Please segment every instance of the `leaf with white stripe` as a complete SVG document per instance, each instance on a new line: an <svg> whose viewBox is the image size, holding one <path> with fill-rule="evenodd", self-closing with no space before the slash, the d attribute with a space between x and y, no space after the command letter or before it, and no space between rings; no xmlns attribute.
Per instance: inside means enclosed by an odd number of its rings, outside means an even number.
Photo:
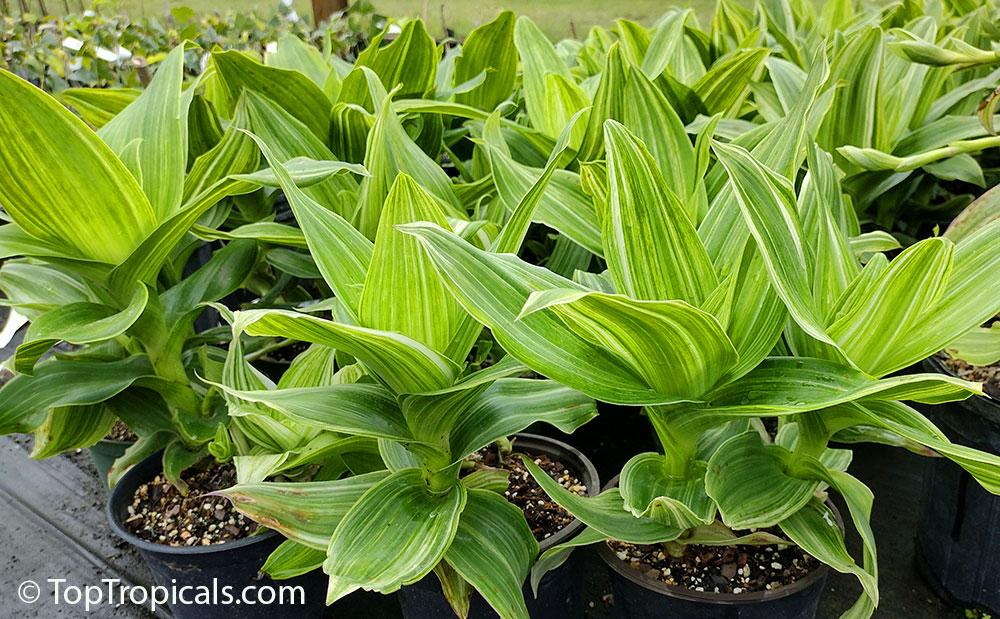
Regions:
<svg viewBox="0 0 1000 619"><path fill-rule="evenodd" d="M417 341L397 333L376 330L283 310L249 310L244 312L247 320L246 329L247 334L285 337L330 346L351 355L360 361L396 393L417 393L443 388L453 384L460 371L458 364L436 351Z"/></svg>
<svg viewBox="0 0 1000 619"><path fill-rule="evenodd" d="M531 293L521 313L522 318L546 310L552 310L577 335L618 356L624 365L640 374L653 389L674 401L700 400L736 362L737 354L721 326L713 316L682 301L649 301L637 300L621 295L569 289L552 289ZM577 380L567 384L582 386Z"/></svg>
<svg viewBox="0 0 1000 619"><path fill-rule="evenodd" d="M407 584L412 584L427 575L442 558L456 535L461 514L466 504L467 492L463 484L454 484L442 494L431 494L421 471L417 469L406 469L392 474L367 491L342 519L332 537L323 568L330 577L327 598L329 604L358 589L390 593Z"/></svg>
<svg viewBox="0 0 1000 619"><path fill-rule="evenodd" d="M682 300L697 306L703 302L717 285L715 270L684 207L675 194L666 187L654 160L641 142L618 122L608 121L605 125L605 138L608 160L608 211L604 218L603 237L609 270L617 290L637 299L650 300Z"/></svg>
<svg viewBox="0 0 1000 619"><path fill-rule="evenodd" d="M478 591L503 619L529 619L522 592L522 587L538 551L538 545L520 509L495 492L471 489L453 541L444 556L445 561Z"/></svg>
<svg viewBox="0 0 1000 619"><path fill-rule="evenodd" d="M757 243L775 291L783 300L791 315L805 332L818 340L836 346L828 334L812 295L808 274L810 261L798 218L796 202L790 182L759 163L744 148L714 142L713 147L720 162L725 168L734 187L738 203L751 234Z"/></svg>

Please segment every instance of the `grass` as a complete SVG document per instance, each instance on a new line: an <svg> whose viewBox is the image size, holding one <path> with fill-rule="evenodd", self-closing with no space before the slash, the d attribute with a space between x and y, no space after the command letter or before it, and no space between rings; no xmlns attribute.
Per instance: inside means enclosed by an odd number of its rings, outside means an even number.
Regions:
<svg viewBox="0 0 1000 619"><path fill-rule="evenodd" d="M630 0L626 3L606 0L371 0L379 13L395 18L424 18L431 34L441 38L444 34L443 23L459 37L463 37L475 27L492 19L502 10L509 9L520 15L530 16L551 39L556 40L572 36L574 27L579 38L584 38L591 27L596 25L611 26L616 18L626 18L649 26L674 2L659 0ZM231 9L270 11L277 5L277 0L120 0L117 4L119 10L133 16L160 16L171 6L188 6L197 11L207 11ZM690 6L697 11L702 22L706 23L714 7L714 0L677 0L676 4ZM293 0L293 8L303 17L311 17L310 0ZM63 0L43 0L51 12L64 12ZM67 0L71 9L78 8L80 0ZM28 0L33 9L38 0Z"/></svg>

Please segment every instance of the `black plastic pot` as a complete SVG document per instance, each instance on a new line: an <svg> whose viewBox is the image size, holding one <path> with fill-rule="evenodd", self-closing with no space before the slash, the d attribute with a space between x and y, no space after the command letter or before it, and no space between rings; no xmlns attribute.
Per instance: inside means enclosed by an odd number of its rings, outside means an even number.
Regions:
<svg viewBox="0 0 1000 619"><path fill-rule="evenodd" d="M736 594L701 592L669 584L645 576L622 561L606 543L594 544L597 553L609 569L614 597L614 616L630 619L656 619L668 617L672 619L813 619L830 569L823 565L798 581L774 590ZM828 503L842 529L843 523L839 512L832 503ZM605 488L617 486L617 476Z"/></svg>
<svg viewBox="0 0 1000 619"><path fill-rule="evenodd" d="M578 556L574 552L562 566L547 573L539 584L537 599L533 593L529 582L522 587L530 617L557 619L583 616ZM519 433L514 442L514 451L547 456L561 463L586 485L589 493L600 487L598 473L587 457L569 445L551 438L527 433ZM417 583L400 589L398 596L404 619L448 619L456 616L443 594L438 577L432 573ZM575 536L583 526L581 522L575 520L562 530L539 543L542 552ZM470 604L469 619L496 618L497 614L479 594L474 592Z"/></svg>
<svg viewBox="0 0 1000 619"><path fill-rule="evenodd" d="M960 608L978 607L994 614L1000 613L1000 526L1000 498L987 492L961 467L947 459L935 458L926 462L916 547L917 569L941 597ZM995 454L1000 453L1000 402L987 397L975 396L967 400L923 407L924 412L948 437L956 442ZM928 358L923 363L925 371L951 374L938 358Z"/></svg>
<svg viewBox="0 0 1000 619"><path fill-rule="evenodd" d="M326 578L320 570L293 579L278 581L259 576L259 569L269 555L284 539L272 530L249 538L212 546L174 547L152 543L132 535L123 524L136 489L162 471L162 454L158 453L142 461L127 472L112 490L107 507L107 513L112 528L116 534L140 550L158 585L181 592L181 587L191 587L186 594L190 601L204 587L219 593L214 599L220 603L200 604L170 604L174 619L210 619L220 617L247 619L294 615L303 618L322 617L325 604ZM229 591L237 600L252 586L269 586L277 596L282 586L301 586L305 600L298 598L296 605L224 603L223 591ZM286 601L291 593L285 593Z"/></svg>
<svg viewBox="0 0 1000 619"><path fill-rule="evenodd" d="M108 474L114 462L125 453L126 449L133 444L133 442L107 439L102 439L97 443L88 448L88 452L95 467L97 474L105 488L109 490L108 481Z"/></svg>

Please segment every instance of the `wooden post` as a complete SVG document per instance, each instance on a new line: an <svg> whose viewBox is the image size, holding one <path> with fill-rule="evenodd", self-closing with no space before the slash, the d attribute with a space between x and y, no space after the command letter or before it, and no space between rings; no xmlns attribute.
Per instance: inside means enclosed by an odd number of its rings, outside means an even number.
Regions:
<svg viewBox="0 0 1000 619"><path fill-rule="evenodd" d="M69 4L69 0L63 0L64 8L66 14L69 14L71 11Z"/></svg>
<svg viewBox="0 0 1000 619"><path fill-rule="evenodd" d="M44 5L44 0L38 0L38 2L41 12L42 16L49 16L49 13L45 4Z"/></svg>
<svg viewBox="0 0 1000 619"><path fill-rule="evenodd" d="M347 9L348 5L347 0L312 0L312 5L314 21L314 26L318 26L322 21L326 21L333 14Z"/></svg>
<svg viewBox="0 0 1000 619"><path fill-rule="evenodd" d="M132 64L135 69L143 87L147 87L151 81L152 77L146 58L142 56L134 56L131 61Z"/></svg>

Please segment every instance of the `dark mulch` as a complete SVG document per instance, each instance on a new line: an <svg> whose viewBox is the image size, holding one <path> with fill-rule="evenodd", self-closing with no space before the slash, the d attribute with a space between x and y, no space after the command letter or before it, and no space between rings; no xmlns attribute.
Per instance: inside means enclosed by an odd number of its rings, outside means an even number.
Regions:
<svg viewBox="0 0 1000 619"><path fill-rule="evenodd" d="M238 512L227 499L217 496L203 496L208 493L231 487L236 484L236 470L231 464L218 464L206 470L190 469L181 477L189 486L188 496L183 496L162 474L137 489L132 503L128 509L130 517L124 522L130 532L144 540L174 546L214 545L247 537L257 531L258 525Z"/></svg>
<svg viewBox="0 0 1000 619"><path fill-rule="evenodd" d="M771 590L790 584L804 577L820 566L819 562L796 545L746 546L715 546L685 545L681 556L672 556L664 544L636 545L610 540L609 545L620 559L650 578L696 591L723 593L744 593Z"/></svg>
<svg viewBox="0 0 1000 619"><path fill-rule="evenodd" d="M501 458L495 445L491 445L468 457L479 467L496 468L510 471L508 488L505 494L507 500L522 510L536 540L541 541L558 532L574 520L573 516L549 498L527 471L518 453L513 453ZM561 485L569 490L582 496L587 494L588 490L576 475L561 463L550 459L546 454L524 454Z"/></svg>
<svg viewBox="0 0 1000 619"><path fill-rule="evenodd" d="M120 420L116 420L114 425L105 437L108 440L112 440L134 442L138 439L137 435L124 423Z"/></svg>

